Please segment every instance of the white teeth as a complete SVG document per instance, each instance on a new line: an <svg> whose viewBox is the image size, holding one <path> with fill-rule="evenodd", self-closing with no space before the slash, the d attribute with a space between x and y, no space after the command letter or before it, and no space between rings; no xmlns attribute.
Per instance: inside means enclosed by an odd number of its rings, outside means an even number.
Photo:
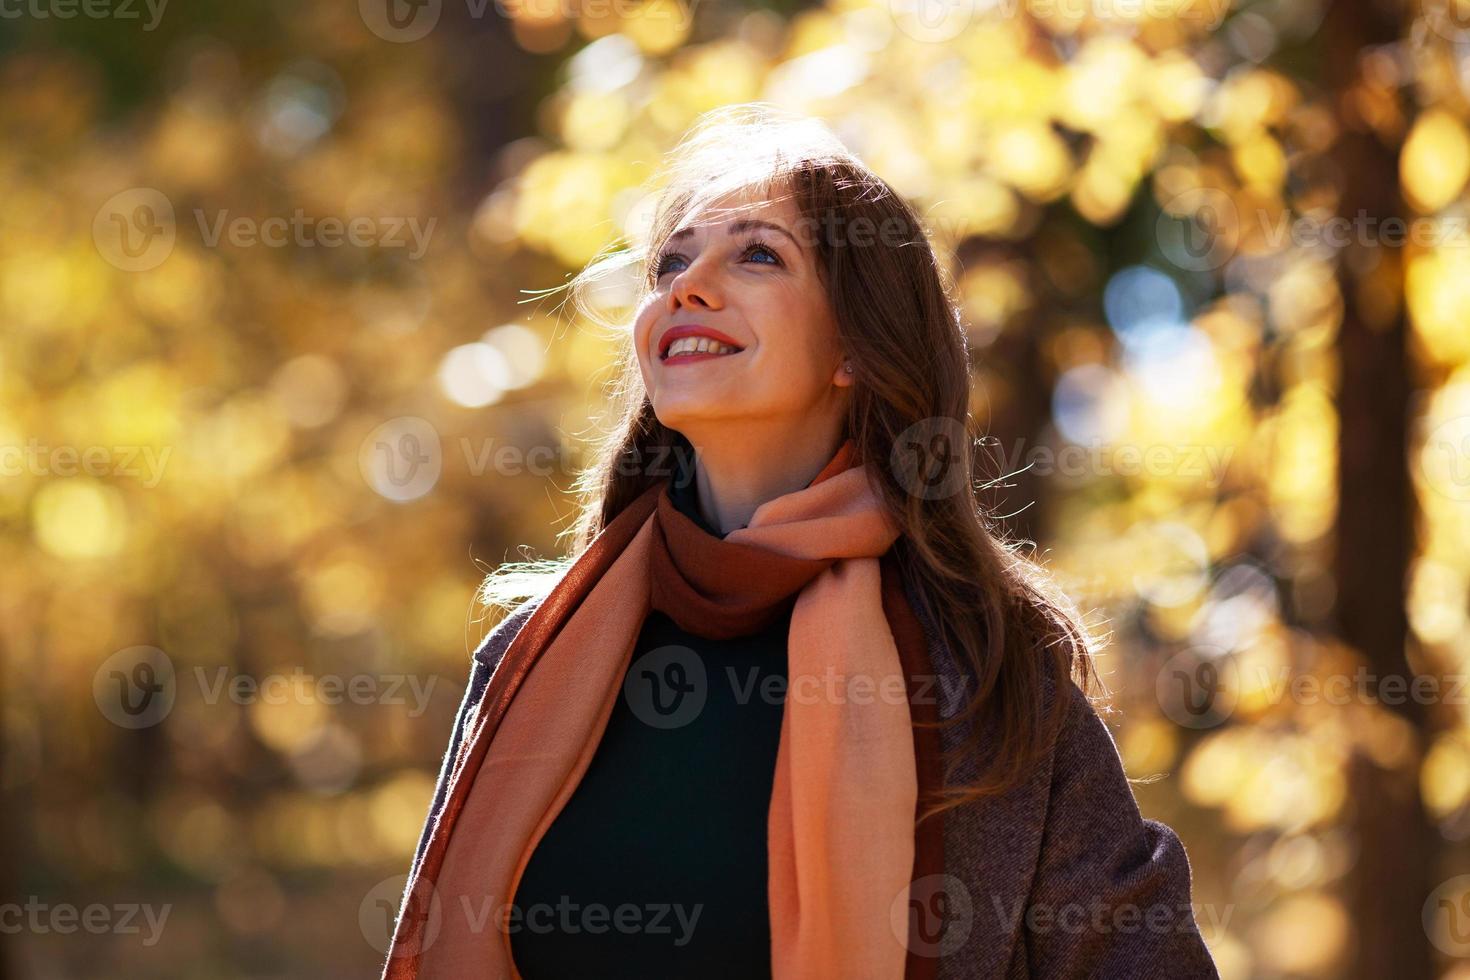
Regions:
<svg viewBox="0 0 1470 980"><path fill-rule="evenodd" d="M671 343L665 356L665 360L682 353L692 353L690 352L723 354L737 352L739 348L723 344L706 337L693 336L680 338Z"/></svg>

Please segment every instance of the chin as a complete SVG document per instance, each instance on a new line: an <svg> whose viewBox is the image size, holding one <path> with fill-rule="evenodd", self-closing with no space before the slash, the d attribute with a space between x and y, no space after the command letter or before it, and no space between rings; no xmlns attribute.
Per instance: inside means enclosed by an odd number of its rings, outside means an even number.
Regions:
<svg viewBox="0 0 1470 980"><path fill-rule="evenodd" d="M696 426L706 423L733 422L750 414L743 407L728 400L700 397L679 397L661 398L654 403L654 413L664 427L682 431L685 425Z"/></svg>

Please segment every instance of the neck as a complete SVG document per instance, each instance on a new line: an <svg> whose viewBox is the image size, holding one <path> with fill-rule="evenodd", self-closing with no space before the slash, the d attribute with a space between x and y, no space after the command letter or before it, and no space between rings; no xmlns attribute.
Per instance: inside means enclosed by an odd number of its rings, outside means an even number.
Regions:
<svg viewBox="0 0 1470 980"><path fill-rule="evenodd" d="M701 444L690 440L694 447L697 506L702 519L722 535L748 525L756 510L767 501L807 487L831 460L846 438L840 429L817 438L809 436L734 442L722 441Z"/></svg>

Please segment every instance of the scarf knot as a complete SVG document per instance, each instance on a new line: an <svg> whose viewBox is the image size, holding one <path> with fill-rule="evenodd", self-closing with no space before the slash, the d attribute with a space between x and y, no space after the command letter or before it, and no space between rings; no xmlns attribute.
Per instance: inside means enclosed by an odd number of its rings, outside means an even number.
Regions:
<svg viewBox="0 0 1470 980"><path fill-rule="evenodd" d="M652 538L650 607L666 614L683 630L708 639L721 640L760 632L791 612L798 593L837 559L831 557L810 559L794 557L715 536L677 507L670 494L683 492L666 485L658 500Z"/></svg>
<svg viewBox="0 0 1470 980"><path fill-rule="evenodd" d="M726 639L758 632L792 611L798 594L840 558L879 557L890 548L900 533L882 511L861 464L855 441L849 437L817 476L799 493L785 495L758 508L748 525L720 537L697 517L692 474L685 469L659 491L653 525L650 594L651 606L667 615L683 630L710 639Z"/></svg>

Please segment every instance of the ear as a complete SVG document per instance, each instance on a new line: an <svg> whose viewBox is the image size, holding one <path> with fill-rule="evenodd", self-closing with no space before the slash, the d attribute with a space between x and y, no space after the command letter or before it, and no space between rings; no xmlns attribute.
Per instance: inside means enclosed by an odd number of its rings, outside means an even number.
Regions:
<svg viewBox="0 0 1470 980"><path fill-rule="evenodd" d="M855 377L855 369L850 359L844 358L838 365L833 375L832 384L838 387L849 387L853 385Z"/></svg>

